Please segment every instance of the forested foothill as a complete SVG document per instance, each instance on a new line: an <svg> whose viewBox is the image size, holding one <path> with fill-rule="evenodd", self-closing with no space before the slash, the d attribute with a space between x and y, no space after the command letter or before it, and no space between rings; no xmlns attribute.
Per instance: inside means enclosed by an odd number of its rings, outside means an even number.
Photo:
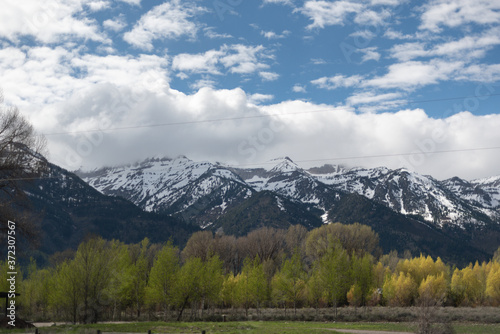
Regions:
<svg viewBox="0 0 500 334"><path fill-rule="evenodd" d="M401 254L394 252L382 255L377 234L368 226L357 224L346 225L334 223L308 231L298 224L285 230L264 227L241 237L214 234L210 231L195 232L181 250L172 243L154 244L147 239L134 245L93 236L82 242L76 251L69 250L52 255L49 265L39 269L34 260L18 272L18 290L21 294L17 299L19 316L25 319L90 323L106 320L166 320L217 319L223 315L245 318L251 312L259 314L265 309L281 310L292 316L300 309L314 309L318 312L330 311L333 320L347 305L355 308L365 306L431 307L438 306L500 306L500 248L489 262L476 262L460 268L423 254L413 258L409 253ZM5 292L7 282L2 280L0 287ZM2 273L7 271L6 263L1 263Z"/></svg>

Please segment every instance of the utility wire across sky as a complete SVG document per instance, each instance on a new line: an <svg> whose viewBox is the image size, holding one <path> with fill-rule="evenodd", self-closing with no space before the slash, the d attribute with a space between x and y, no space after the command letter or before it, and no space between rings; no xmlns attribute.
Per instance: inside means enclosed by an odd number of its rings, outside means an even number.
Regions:
<svg viewBox="0 0 500 334"><path fill-rule="evenodd" d="M318 113L343 110L347 111L352 109L337 107L323 109L289 113L280 113L264 114L225 118L201 120L174 122L154 124L138 125L133 125L113 128L101 129L93 129L78 131L74 131L51 133L41 134L41 136L74 135L97 132L107 132L146 128L188 125L205 123L209 123L231 121L249 119L254 119L281 116L291 116L296 115ZM496 94L492 94L468 96L463 96L437 99L421 100L413 100L401 102L396 101L394 102L389 102L382 104L385 106L389 104L400 105L405 105L421 103L441 102L446 101L458 100L472 98L483 98L500 96L500 92Z"/></svg>

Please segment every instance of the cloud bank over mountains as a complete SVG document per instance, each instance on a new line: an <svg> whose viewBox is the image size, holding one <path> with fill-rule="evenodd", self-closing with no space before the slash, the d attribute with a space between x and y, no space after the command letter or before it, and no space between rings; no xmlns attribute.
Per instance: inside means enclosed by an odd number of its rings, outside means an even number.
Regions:
<svg viewBox="0 0 500 334"><path fill-rule="evenodd" d="M155 155L186 155L191 158L247 165L286 155L305 164L337 163L350 165L404 167L443 178L456 175L470 179L499 174L500 153L494 148L500 146L498 97L500 93L500 6L497 1L431 0L417 6L405 0L339 1L219 1L217 6L210 1L64 0L18 2L7 0L0 16L0 84L7 103L17 105L41 133L47 134L51 161L69 169L90 168L132 161Z"/></svg>

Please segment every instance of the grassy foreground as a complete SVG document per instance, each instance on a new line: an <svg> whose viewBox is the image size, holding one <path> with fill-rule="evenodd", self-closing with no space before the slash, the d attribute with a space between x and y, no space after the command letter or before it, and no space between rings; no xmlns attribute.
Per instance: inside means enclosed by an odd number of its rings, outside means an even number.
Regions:
<svg viewBox="0 0 500 334"><path fill-rule="evenodd" d="M380 331L409 332L413 334L416 330L416 325L412 323L364 323L304 322L276 321L243 321L239 322L182 322L178 323L148 322L113 324L73 325L63 325L39 328L39 334L66 333L96 334L98 329L105 333L148 333L148 329L155 333L200 333L204 330L208 334L216 333L239 334L278 334L285 333L289 334L308 333L320 334L343 333L343 329L371 330ZM458 323L453 325L457 334L489 334L500 333L500 324L462 324ZM0 330L0 333L34 333L34 330Z"/></svg>

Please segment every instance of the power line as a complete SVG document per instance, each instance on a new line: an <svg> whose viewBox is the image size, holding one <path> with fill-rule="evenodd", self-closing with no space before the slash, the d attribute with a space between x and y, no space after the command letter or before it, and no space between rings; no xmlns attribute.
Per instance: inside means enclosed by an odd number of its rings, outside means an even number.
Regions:
<svg viewBox="0 0 500 334"><path fill-rule="evenodd" d="M156 124L136 125L104 129L92 129L88 130L63 132L43 134L41 135L46 136L71 135L98 132L106 132L127 130L145 128L150 128L172 126L188 125L206 123L210 123L230 121L250 119L267 118L277 116L288 116L334 111L344 110L345 111L350 110L346 108L339 108L331 107L333 108L306 111L289 113L281 113L265 114L234 117L214 119L189 121L162 123ZM397 101L389 101L384 104L380 103L379 106L390 104L397 105L405 105L421 103L439 102L457 100L472 98L478 98L500 96L500 92L496 94L492 94L468 96L421 100Z"/></svg>
<svg viewBox="0 0 500 334"><path fill-rule="evenodd" d="M465 152L476 151L493 150L500 149L500 146L493 147L472 148L464 149L447 150L431 151L416 151L408 153L381 154L377 155L352 156L348 157L344 157L326 158L320 159L298 160L292 162L296 163L303 163L318 162L329 161L350 160L391 157L405 156L418 155L426 155L435 154L452 153ZM267 164L272 164L275 162L267 161L269 162L234 165L230 167L255 166Z"/></svg>
<svg viewBox="0 0 500 334"><path fill-rule="evenodd" d="M368 159L377 158L396 157L401 156L424 155L437 154L452 153L465 152L478 151L495 150L500 149L500 146L495 146L491 147L472 148L462 149L456 149L432 151L418 151L407 153L382 154L374 155L365 155L357 156L341 157L314 159L298 160L292 161L295 163L306 163L317 162L334 161L347 160ZM265 161L267 162L232 165L222 165L222 167L234 168L238 168L248 166L257 166L275 164L277 163L273 161ZM1 179L0 178L0 182L7 181L37 180L40 179L58 179L55 177L33 177L31 178Z"/></svg>

